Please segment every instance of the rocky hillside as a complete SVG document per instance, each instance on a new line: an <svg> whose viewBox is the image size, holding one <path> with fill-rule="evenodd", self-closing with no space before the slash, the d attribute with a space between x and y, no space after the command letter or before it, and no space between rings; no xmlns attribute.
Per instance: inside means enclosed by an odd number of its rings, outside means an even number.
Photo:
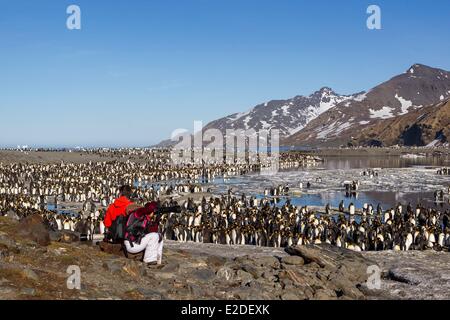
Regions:
<svg viewBox="0 0 450 320"><path fill-rule="evenodd" d="M450 136L450 99L443 102L414 110L404 115L374 123L363 130L354 140L360 145L381 145L388 146L393 145L418 146L439 146L449 142Z"/></svg>
<svg viewBox="0 0 450 320"><path fill-rule="evenodd" d="M330 248L308 247L290 248L289 255L281 249L248 247L244 246L227 247L221 246L219 251L217 245L167 243L164 253L165 265L161 268L149 268L141 262L102 252L94 245L83 245L78 242L69 242L76 239L68 235L48 233L38 216L18 222L9 218L0 218L0 299L205 299L266 299L270 300L289 299L363 299L367 296L361 291L367 277L366 272L367 266L374 263L359 254L349 251ZM73 264L81 268L81 290L68 290L67 285L67 268Z"/></svg>
<svg viewBox="0 0 450 320"><path fill-rule="evenodd" d="M359 143L360 139L365 141L365 137L360 137L361 132L369 127L380 127L389 128L390 121L386 121L412 113L425 107L445 101L450 98L450 72L444 70L433 68L420 64L415 64L402 74L398 75L366 92L348 95L340 95L329 88L325 87L308 96L297 96L291 99L283 100L274 100L258 105L246 112L233 114L208 123L203 129L218 129L226 136L226 129L243 130L253 129L258 132L274 129L280 130L281 145L286 146L336 146ZM165 140L157 146L165 147L176 144L170 140ZM373 140L384 140L376 137L374 129L371 133ZM422 138L406 138L406 144L413 140ZM384 142L389 143L397 140L393 138ZM398 132L394 132L387 135L395 136ZM407 117L403 117L399 122L404 122Z"/></svg>
<svg viewBox="0 0 450 320"><path fill-rule="evenodd" d="M225 137L226 135L226 130L246 130L253 129L257 132L266 131L277 128L280 132L280 137L285 138L296 133L305 127L309 122L317 117L324 112L344 101L348 101L353 99L357 100L364 96L363 92L358 94L350 95L341 95L335 92L330 88L324 87L308 96L297 96L293 98L285 100L272 100L256 106L246 112L236 113L213 121L209 123L204 127L204 131L210 129L219 129ZM176 144L169 139L159 143L156 147L166 147Z"/></svg>
<svg viewBox="0 0 450 320"><path fill-rule="evenodd" d="M303 129L284 140L284 145L309 145L336 146L350 142L364 130L369 126L384 123L386 119L390 119L408 114L429 105L450 99L450 72L418 64L414 64L405 72L374 88L357 99L342 102L322 114L312 121Z"/></svg>
<svg viewBox="0 0 450 320"><path fill-rule="evenodd" d="M270 300L333 299L450 299L449 279L450 255L445 252L428 251L392 252L366 252L362 254L326 245L289 247L285 250L278 248L262 248L250 246L226 246L210 244L166 242L164 252L164 265L160 268L149 268L139 261L100 251L97 245L80 244L73 233L55 233L47 231L38 215L19 221L0 216L0 299L67 299L84 300L88 299L159 300L183 299L196 300L206 299L245 300L265 299ZM81 268L81 290L70 290L67 286L67 268L74 265ZM382 276L380 289L368 290L366 283L368 278L368 266L379 266Z"/></svg>
<svg viewBox="0 0 450 320"><path fill-rule="evenodd" d="M291 99L285 100L274 100L258 105L246 112L234 114L211 122L205 126L205 130L211 128L218 129L225 134L227 129L241 129L245 130L252 129L256 131L275 129L280 129L280 137L286 137L296 133L312 120L318 117L319 115L342 102L357 98L359 95L346 96L337 94L330 88L325 87L308 96L297 96Z"/></svg>

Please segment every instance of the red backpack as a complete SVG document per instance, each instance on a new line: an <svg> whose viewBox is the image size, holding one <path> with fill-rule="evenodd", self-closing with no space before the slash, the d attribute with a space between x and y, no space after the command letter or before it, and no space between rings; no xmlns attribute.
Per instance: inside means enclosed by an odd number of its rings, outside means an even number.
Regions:
<svg viewBox="0 0 450 320"><path fill-rule="evenodd" d="M125 240L129 241L132 248L134 243L140 244L141 240L147 233L148 228L151 223L151 220L147 214L139 215L137 210L129 214L125 229Z"/></svg>

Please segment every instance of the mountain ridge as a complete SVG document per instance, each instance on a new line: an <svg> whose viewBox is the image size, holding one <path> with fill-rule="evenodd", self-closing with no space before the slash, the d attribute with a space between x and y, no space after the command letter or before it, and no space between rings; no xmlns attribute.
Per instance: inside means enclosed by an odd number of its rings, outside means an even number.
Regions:
<svg viewBox="0 0 450 320"><path fill-rule="evenodd" d="M325 86L307 96L300 95L287 99L272 100L259 104L244 112L239 112L211 121L203 128L203 132L209 129L219 129L225 137L227 129L244 130L253 129L258 132L276 129L280 131L281 145L288 147L293 146L322 146L331 147L359 143L358 137L363 130L383 121L405 115L423 107L438 103L450 98L450 72L417 63L411 66L404 72L394 76L369 90L347 95L338 94L332 88ZM163 147L171 146L177 143L166 139L156 146Z"/></svg>
<svg viewBox="0 0 450 320"><path fill-rule="evenodd" d="M338 104L332 110L328 110L310 122L299 132L282 141L284 145L308 145L339 146L351 142L362 130L368 126L381 121L403 115L425 106L441 102L450 96L450 73L444 70L429 67L422 64L414 64L403 73L392 78L369 90L362 99Z"/></svg>

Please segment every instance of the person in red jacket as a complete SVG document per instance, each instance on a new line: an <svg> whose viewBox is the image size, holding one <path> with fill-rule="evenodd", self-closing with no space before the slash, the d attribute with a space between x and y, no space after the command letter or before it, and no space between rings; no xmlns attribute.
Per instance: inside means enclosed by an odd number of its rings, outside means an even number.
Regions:
<svg viewBox="0 0 450 320"><path fill-rule="evenodd" d="M119 188L120 192L119 198L116 199L113 204L110 205L107 210L104 221L104 225L106 228L110 228L112 224L117 217L123 215L124 217L127 213L127 207L131 205L132 203L130 200L132 194L132 190L130 186L126 185Z"/></svg>

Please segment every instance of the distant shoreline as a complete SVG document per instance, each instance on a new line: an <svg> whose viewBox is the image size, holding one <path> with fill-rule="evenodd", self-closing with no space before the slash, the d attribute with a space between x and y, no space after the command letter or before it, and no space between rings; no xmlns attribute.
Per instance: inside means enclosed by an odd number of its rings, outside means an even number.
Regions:
<svg viewBox="0 0 450 320"><path fill-rule="evenodd" d="M326 149L317 149L304 152L319 156L336 157L345 156L349 157L353 156L357 157L366 156L399 156L409 154L423 154L427 156L433 156L450 155L450 148L443 148L445 147L435 148L387 148L367 148L345 149L334 148Z"/></svg>
<svg viewBox="0 0 450 320"><path fill-rule="evenodd" d="M130 158L119 157L110 155L99 155L80 151L76 152L54 151L50 152L44 151L33 151L25 152L9 150L0 150L0 163L59 163L62 161L66 162L79 163L113 161L126 161ZM298 152L320 157L354 157L377 156L399 156L409 154L422 154L429 157L436 156L450 156L450 148L389 148L362 148L346 149L332 148L296 151L289 152ZM130 159L139 162L145 162L145 159Z"/></svg>

